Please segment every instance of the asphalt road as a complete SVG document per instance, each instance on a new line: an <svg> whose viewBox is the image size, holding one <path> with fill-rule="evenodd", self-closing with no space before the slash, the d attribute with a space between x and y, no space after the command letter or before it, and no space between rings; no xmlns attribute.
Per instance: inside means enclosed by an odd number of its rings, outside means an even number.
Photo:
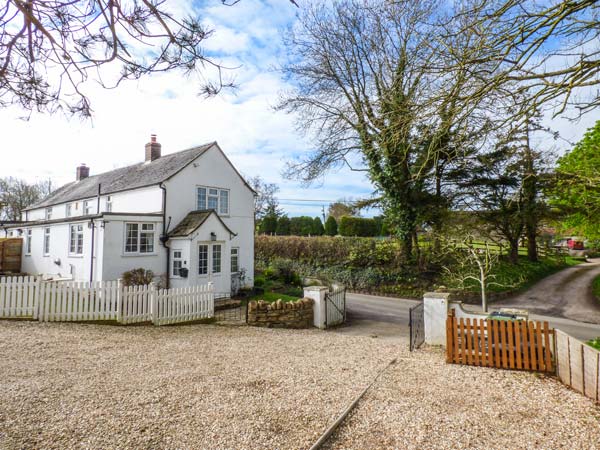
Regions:
<svg viewBox="0 0 600 450"><path fill-rule="evenodd" d="M394 298L348 293L346 297L347 317L349 326L340 328L338 332L354 335L368 335L386 338L391 338L408 335L409 309L420 302L413 300ZM548 321L551 327L558 328L576 338L583 340L588 340L600 336L600 325L581 322L568 319L543 315L530 314L532 320Z"/></svg>
<svg viewBox="0 0 600 450"><path fill-rule="evenodd" d="M600 324L600 303L594 296L592 292L592 283L594 278L600 274L600 259L593 259L587 262L568 268L545 278L523 293L508 299L497 301L491 304L491 307L508 307L526 309L531 313L547 316L569 319L581 322Z"/></svg>

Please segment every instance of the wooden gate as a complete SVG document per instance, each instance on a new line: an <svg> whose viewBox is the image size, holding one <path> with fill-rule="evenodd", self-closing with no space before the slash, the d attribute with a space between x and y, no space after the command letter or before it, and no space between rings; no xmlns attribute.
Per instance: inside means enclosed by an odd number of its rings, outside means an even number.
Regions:
<svg viewBox="0 0 600 450"><path fill-rule="evenodd" d="M343 324L346 319L346 303L345 299L346 293L345 288L340 286L335 286L333 289L325 294L326 311L325 320L325 325L327 328Z"/></svg>
<svg viewBox="0 0 600 450"><path fill-rule="evenodd" d="M447 319L447 362L451 363L498 368L550 372L555 372L552 353L554 334L554 329L549 328L548 322L489 320L491 319L457 319L452 312Z"/></svg>
<svg viewBox="0 0 600 450"><path fill-rule="evenodd" d="M0 239L0 273L13 273L17 274L21 272L21 258L22 238L8 238L6 239Z"/></svg>

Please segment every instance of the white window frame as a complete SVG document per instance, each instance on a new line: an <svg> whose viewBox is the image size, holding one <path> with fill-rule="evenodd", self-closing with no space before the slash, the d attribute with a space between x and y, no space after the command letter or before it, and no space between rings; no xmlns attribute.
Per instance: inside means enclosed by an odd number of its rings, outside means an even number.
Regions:
<svg viewBox="0 0 600 450"><path fill-rule="evenodd" d="M90 215L92 214L91 209L92 211L93 205L90 203L94 201L92 200L85 200L83 203L83 215Z"/></svg>
<svg viewBox="0 0 600 450"><path fill-rule="evenodd" d="M196 206L198 210L204 210L213 209L221 216L230 216L230 190L228 189L211 186L202 186L198 185L196 188ZM216 208L209 208L209 197L216 200ZM204 190L202 202L200 199L201 190ZM222 205L226 206L226 210L222 209ZM222 201L226 198L226 202Z"/></svg>
<svg viewBox="0 0 600 450"><path fill-rule="evenodd" d="M156 224L152 222L124 222L124 229L123 254L129 256L137 256L156 255ZM137 225L136 236L135 250L127 250L128 226L130 225ZM152 246L150 251L142 251L142 234L152 234L151 242L150 240ZM144 229L144 227L150 227L151 225L152 229Z"/></svg>
<svg viewBox="0 0 600 450"><path fill-rule="evenodd" d="M69 243L68 241L69 248L68 248L70 256L75 256L79 257L83 256L84 239L83 230L83 224L79 223L80 224L71 224L69 228ZM81 237L81 239L78 238Z"/></svg>
<svg viewBox="0 0 600 450"><path fill-rule="evenodd" d="M172 251L171 266L171 277L174 278L181 278L179 271L175 272L176 264L174 263L178 263L179 269L183 269L183 251L180 249L173 249ZM176 256L178 252L179 256Z"/></svg>
<svg viewBox="0 0 600 450"><path fill-rule="evenodd" d="M223 271L223 244L211 244L211 260L210 269L212 276L216 276L220 275ZM218 254L218 258L219 264L218 271L215 271L215 250L218 246L219 251Z"/></svg>
<svg viewBox="0 0 600 450"><path fill-rule="evenodd" d="M232 247L231 249L231 253L230 268L231 274L235 274L239 272L240 268L239 263L240 252L239 251L239 247ZM234 261L234 256L235 256L237 268L234 271L234 266L233 259Z"/></svg>
<svg viewBox="0 0 600 450"><path fill-rule="evenodd" d="M210 267L210 256L209 256L211 251L210 246L210 244L206 243L200 243L198 246L198 251L197 255L198 261L198 276L208 276ZM205 265L203 265L204 272L200 271L201 267L200 262L200 248L205 246L206 250L205 254L206 256L205 261Z"/></svg>
<svg viewBox="0 0 600 450"><path fill-rule="evenodd" d="M65 217L70 217L74 214L72 212L73 210L73 204L71 203L67 203L65 206Z"/></svg>
<svg viewBox="0 0 600 450"><path fill-rule="evenodd" d="M52 219L52 215L53 209L52 207L49 207L45 208L45 220L50 220Z"/></svg>
<svg viewBox="0 0 600 450"><path fill-rule="evenodd" d="M105 199L105 205L104 212L112 212L112 198L111 196L107 196Z"/></svg>
<svg viewBox="0 0 600 450"><path fill-rule="evenodd" d="M31 255L32 243L32 229L27 229L25 232L26 237L25 240L25 255Z"/></svg>
<svg viewBox="0 0 600 450"><path fill-rule="evenodd" d="M51 229L50 227L46 227L44 228L43 237L43 256L49 256L50 252L50 243Z"/></svg>

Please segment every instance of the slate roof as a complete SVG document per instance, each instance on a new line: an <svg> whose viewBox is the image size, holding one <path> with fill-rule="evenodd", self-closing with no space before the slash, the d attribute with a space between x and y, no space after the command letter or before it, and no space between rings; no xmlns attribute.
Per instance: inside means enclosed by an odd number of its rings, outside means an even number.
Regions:
<svg viewBox="0 0 600 450"><path fill-rule="evenodd" d="M188 236L196 230L213 214L217 217L225 229L232 235L236 235L222 220L213 209L209 210L198 210L188 213L180 223L172 230L168 233L170 237L184 237Z"/></svg>
<svg viewBox="0 0 600 450"><path fill-rule="evenodd" d="M155 185L166 180L177 173L217 143L212 142L203 145L163 156L151 162L143 162L96 175L90 176L82 180L69 183L59 188L39 202L26 208L27 210L54 205L67 202L95 197L98 193L98 185L101 184L101 194L109 194L127 190Z"/></svg>

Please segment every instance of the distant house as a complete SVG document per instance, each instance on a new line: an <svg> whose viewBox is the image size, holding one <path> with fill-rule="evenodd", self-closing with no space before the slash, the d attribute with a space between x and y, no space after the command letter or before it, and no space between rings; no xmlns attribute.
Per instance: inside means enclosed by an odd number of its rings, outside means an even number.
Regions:
<svg viewBox="0 0 600 450"><path fill-rule="evenodd" d="M3 225L8 236L21 236L23 240L23 272L89 281L118 279L125 271L140 267L152 270L157 275L168 274L169 286L178 287L213 281L217 293L229 294L243 273L247 284L253 284L254 244L254 191L243 179L216 142L161 156L161 146L154 135L145 147L145 161L134 165L91 176L89 168L84 165L77 167L76 180L58 189L42 201L27 208L21 223Z"/></svg>

